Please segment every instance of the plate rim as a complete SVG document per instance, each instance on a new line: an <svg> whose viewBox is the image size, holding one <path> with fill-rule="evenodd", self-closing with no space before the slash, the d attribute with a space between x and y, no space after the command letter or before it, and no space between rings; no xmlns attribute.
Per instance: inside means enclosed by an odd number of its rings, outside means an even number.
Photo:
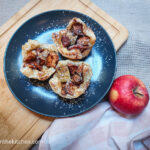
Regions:
<svg viewBox="0 0 150 150"><path fill-rule="evenodd" d="M93 108L94 110L94 108L99 102L103 100L103 99L106 95L110 89L115 78L116 72L116 50L114 46L114 44L112 40L107 32L102 25L97 22L96 20L89 16L83 13L77 11L66 9L56 9L54 10L46 11L33 16L28 19L19 26L12 35L8 42L6 47L5 50L3 60L3 69L5 80L9 89L16 100L19 102L25 107L31 111L44 116L56 118L63 118L76 116L81 114L85 113ZM10 43L15 35L18 31L18 30L22 28L26 23L35 18L43 15L48 13L57 12L61 12L63 11L70 12L79 14L80 15L85 16L85 17L90 19L91 20L92 20L98 24L102 29L105 33L110 41L114 52L114 56L115 60L114 71L111 82L109 85L109 86L105 92L104 93L102 97L97 100L97 102L96 102L92 105L86 109L82 111L72 114L64 115L57 115L59 116L55 115L47 114L43 113L31 108L22 102L22 100L18 98L18 96L13 92L12 88L11 88L7 78L5 67L6 59L6 54L8 50L8 48L10 44Z"/></svg>

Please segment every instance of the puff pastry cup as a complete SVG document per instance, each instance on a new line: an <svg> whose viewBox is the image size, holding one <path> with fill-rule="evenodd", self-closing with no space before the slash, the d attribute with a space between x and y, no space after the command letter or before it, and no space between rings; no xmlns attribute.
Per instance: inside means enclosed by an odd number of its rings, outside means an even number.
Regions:
<svg viewBox="0 0 150 150"><path fill-rule="evenodd" d="M21 71L26 77L41 80L45 80L49 78L55 71L56 66L58 62L59 56L58 58L58 53L56 47L53 45L46 44L42 44L35 40L28 40L28 42L23 45L22 48L23 63L21 69Z"/></svg>
<svg viewBox="0 0 150 150"><path fill-rule="evenodd" d="M82 59L87 56L90 52L92 48L95 43L96 39L96 37L93 31L88 27L87 26L81 19L77 18L73 18L69 23L66 29L64 30L59 31L59 33L54 33L52 34L52 38L57 47L59 52L65 57L70 59L79 60L77 59Z"/></svg>
<svg viewBox="0 0 150 150"><path fill-rule="evenodd" d="M59 61L57 67L56 66L56 71L52 78L49 81L50 87L51 85L52 90L60 96L65 98L70 99L76 98L83 94L84 94L90 83L90 82L92 75L92 70L89 64L86 63L81 61L61 60L63 61Z"/></svg>

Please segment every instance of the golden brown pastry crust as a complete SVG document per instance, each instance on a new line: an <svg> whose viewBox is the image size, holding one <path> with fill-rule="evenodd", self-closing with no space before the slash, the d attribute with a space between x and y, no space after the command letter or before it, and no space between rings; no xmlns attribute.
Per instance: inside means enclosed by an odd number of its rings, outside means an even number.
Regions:
<svg viewBox="0 0 150 150"><path fill-rule="evenodd" d="M52 38L54 42L55 43L58 50L63 56L68 58L71 59L77 60L78 59L82 59L87 56L90 52L92 48L95 43L96 39L96 37L94 33L91 29L86 26L86 25L81 19L77 18L73 18L69 23L66 29L67 30L62 30L58 32L60 33L54 33L52 34ZM69 50L63 46L61 39L63 35L65 35L69 32L71 31L72 26L75 22L76 23L82 24L83 30L84 35L90 38L90 47L84 51L82 53L79 49L75 48L71 50Z"/></svg>
<svg viewBox="0 0 150 150"><path fill-rule="evenodd" d="M90 83L90 82L92 75L92 71L90 65L84 62L80 61L63 60L61 61L59 61L58 65L57 63L56 71L52 78L49 81L49 83L53 91L62 97L69 99L77 98L78 97L83 94L84 94ZM83 65L83 84L82 82L79 86L75 86L75 89L73 95L68 94L64 95L62 93L62 83L58 75L57 70L57 69L61 67L65 67L69 64L79 66L79 65ZM66 81L69 83L70 83L70 81Z"/></svg>
<svg viewBox="0 0 150 150"><path fill-rule="evenodd" d="M46 65L43 65L43 67L41 71L37 70L38 69L33 69L29 67L26 64L25 66L25 62L23 62L21 69L21 71L25 76L29 78L41 80L45 80L49 78L55 71L55 68L53 67L48 68ZM56 52L57 55L58 53L56 47L53 45L46 44L42 44L35 40L28 40L28 42L23 45L22 48L22 52L23 60L26 56L27 58L27 53L32 50L39 48L45 49L49 51L47 52Z"/></svg>

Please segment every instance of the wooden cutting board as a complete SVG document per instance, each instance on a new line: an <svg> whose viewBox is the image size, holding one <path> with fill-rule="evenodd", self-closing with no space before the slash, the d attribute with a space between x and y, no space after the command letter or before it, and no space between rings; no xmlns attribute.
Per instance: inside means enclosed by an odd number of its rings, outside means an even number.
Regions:
<svg viewBox="0 0 150 150"><path fill-rule="evenodd" d="M3 69L3 59L5 50L9 40L18 27L31 17L35 15L49 10L60 9L68 9L78 11L83 13L91 17L101 24L106 30L112 39L112 40L117 51L125 41L126 41L128 37L128 33L127 29L99 8L89 0L31 0L28 4L17 13L9 20L2 26L0 28L0 97L0 140L35 140L39 138L50 125L55 118L45 117L32 112L20 104L13 96L8 88L4 76ZM0 149L5 150L22 150L27 149L33 144L0 144Z"/></svg>

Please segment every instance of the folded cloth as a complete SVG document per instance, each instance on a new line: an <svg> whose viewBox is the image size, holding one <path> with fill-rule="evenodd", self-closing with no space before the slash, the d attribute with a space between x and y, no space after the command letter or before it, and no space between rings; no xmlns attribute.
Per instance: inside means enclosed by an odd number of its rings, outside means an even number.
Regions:
<svg viewBox="0 0 150 150"><path fill-rule="evenodd" d="M50 128L46 131L42 137L41 142L40 140L39 150L121 150L135 150L135 145L137 150L143 150L150 149L150 116L149 118L150 112L150 103L147 107L141 114L135 117L131 117L121 116L118 112L114 111L108 102L103 102L98 104L95 108L85 113L75 117L68 118L56 119L52 124Z"/></svg>

